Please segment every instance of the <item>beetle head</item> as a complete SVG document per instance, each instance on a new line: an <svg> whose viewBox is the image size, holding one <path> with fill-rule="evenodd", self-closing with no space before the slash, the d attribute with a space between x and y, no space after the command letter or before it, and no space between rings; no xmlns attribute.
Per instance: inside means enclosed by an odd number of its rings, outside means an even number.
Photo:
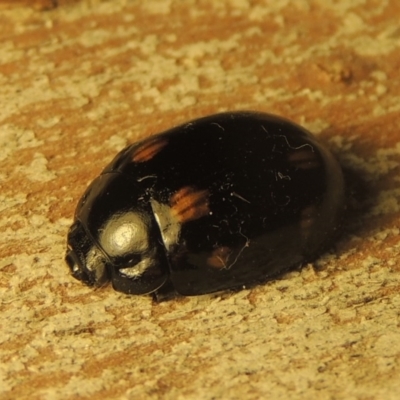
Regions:
<svg viewBox="0 0 400 400"><path fill-rule="evenodd" d="M109 279L106 266L107 262L106 258L96 245L94 245L92 240L88 235L79 221L75 221L68 233L68 241L66 257L65 258L68 265L74 278L78 279L89 286L103 286Z"/></svg>
<svg viewBox="0 0 400 400"><path fill-rule="evenodd" d="M167 281L169 274L169 269L164 247L161 242L160 233L149 202L134 181L124 174L115 172L104 174L94 180L88 188L78 205L75 215L75 221L68 234L68 245L66 260L74 277L90 286L100 286L110 279L115 290L131 294L143 294L155 291Z"/></svg>

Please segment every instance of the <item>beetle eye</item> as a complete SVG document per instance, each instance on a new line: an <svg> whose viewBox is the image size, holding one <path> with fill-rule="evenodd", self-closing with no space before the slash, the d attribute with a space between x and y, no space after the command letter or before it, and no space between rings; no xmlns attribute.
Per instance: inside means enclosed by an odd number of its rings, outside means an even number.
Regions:
<svg viewBox="0 0 400 400"><path fill-rule="evenodd" d="M82 281L83 279L83 272L82 268L79 264L78 260L75 253L72 249L69 248L67 253L65 257L65 260L70 269L73 276L77 279Z"/></svg>

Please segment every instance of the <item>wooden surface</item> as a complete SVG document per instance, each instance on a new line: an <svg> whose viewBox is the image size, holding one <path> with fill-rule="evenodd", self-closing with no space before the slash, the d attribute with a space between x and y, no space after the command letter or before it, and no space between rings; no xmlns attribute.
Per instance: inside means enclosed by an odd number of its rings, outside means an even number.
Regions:
<svg viewBox="0 0 400 400"><path fill-rule="evenodd" d="M400 194L399 164L400 160L400 4L397 0L325 1L210 0L16 1L0 1L0 299L0 399L8 399L350 399L400 399L400 271L399 210ZM155 305L149 297L127 297L108 288L94 291L72 279L63 260L66 236L76 204L86 186L125 144L193 118L222 110L250 109L280 114L307 127L332 149L351 176L350 210L343 236L332 250L298 272L289 273L276 281L235 293L177 299Z"/></svg>

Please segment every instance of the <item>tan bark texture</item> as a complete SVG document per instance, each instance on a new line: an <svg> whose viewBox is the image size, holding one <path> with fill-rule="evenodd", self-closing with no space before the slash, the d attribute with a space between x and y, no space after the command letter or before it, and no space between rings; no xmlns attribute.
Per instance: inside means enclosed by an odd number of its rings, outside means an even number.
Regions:
<svg viewBox="0 0 400 400"><path fill-rule="evenodd" d="M400 398L400 26L400 2L396 0L107 0L0 0L0 399L96 399L242 399L395 400ZM281 115L305 126L332 150L350 175L349 211L342 236L332 249L312 263L265 284L237 291L194 297L180 297L156 304L150 296L129 296L113 291L110 286L94 291L72 278L64 261L66 234L77 202L85 189L120 149L132 142L197 117L221 111L238 109L257 110Z"/></svg>

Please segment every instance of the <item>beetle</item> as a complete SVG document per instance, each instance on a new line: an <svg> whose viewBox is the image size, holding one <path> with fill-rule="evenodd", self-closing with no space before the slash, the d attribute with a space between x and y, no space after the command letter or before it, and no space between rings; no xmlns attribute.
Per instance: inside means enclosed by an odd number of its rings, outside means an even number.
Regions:
<svg viewBox="0 0 400 400"><path fill-rule="evenodd" d="M129 294L145 294L155 292L170 284L179 294L188 296L210 293L265 281L314 259L332 243L341 224L345 200L344 182L341 167L329 151L303 128L281 117L259 112L239 111L217 114L197 119L135 143L123 149L89 186L77 206L73 223L68 233L66 261L74 277L90 286L100 287L111 280L115 290Z"/></svg>

